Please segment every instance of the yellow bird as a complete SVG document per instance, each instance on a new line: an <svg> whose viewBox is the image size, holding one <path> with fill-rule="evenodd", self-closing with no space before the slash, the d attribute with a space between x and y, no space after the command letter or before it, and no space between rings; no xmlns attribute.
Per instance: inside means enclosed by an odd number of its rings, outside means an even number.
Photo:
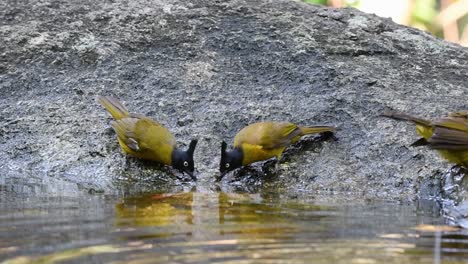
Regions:
<svg viewBox="0 0 468 264"><path fill-rule="evenodd" d="M328 126L301 127L289 122L258 122L250 125L239 131L234 140L234 147L232 151L227 151L227 144L223 140L221 148L221 157L220 168L221 176L217 179L219 180L228 172L240 167L259 161L266 160L275 157L280 160L282 154L286 147L298 141L304 135L326 132L333 132L336 128Z"/></svg>
<svg viewBox="0 0 468 264"><path fill-rule="evenodd" d="M125 106L115 98L111 97L98 96L98 100L115 119L111 124L117 135L118 142L125 153L140 159L155 161L165 165L169 165L183 173L187 173L192 179L197 180L193 174L194 168L193 154L198 140L192 140L187 151L177 149L175 137L171 134L169 130L159 123L144 115L129 113Z"/></svg>
<svg viewBox="0 0 468 264"><path fill-rule="evenodd" d="M468 169L468 111L462 111L460 112L451 113L446 117L442 118L435 121L434 122L402 113L392 112L387 112L382 115L384 116L399 120L409 121L415 123L418 134L423 137L412 144L414 146L428 145L431 149L436 149L442 157L451 162L464 167Z"/></svg>

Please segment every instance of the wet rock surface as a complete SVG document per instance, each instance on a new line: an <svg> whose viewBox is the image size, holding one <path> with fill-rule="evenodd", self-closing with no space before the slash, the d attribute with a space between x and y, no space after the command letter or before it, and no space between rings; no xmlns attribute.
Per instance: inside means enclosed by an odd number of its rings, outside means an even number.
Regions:
<svg viewBox="0 0 468 264"><path fill-rule="evenodd" d="M284 194L296 195L302 192L342 196L353 200L372 199L411 200L417 198L442 197L451 165L442 160L434 151L408 146L418 138L412 125L379 117L384 110L394 109L433 119L455 110L468 109L468 50L417 30L398 25L389 20L350 9L333 9L290 1L29 1L0 1L0 187L3 194L46 195L72 195L84 192L114 194L163 189L213 189L255 191L263 186ZM111 118L95 100L97 95L111 95L121 99L130 111L147 115L167 126L175 135L181 146L187 146L191 138L200 139L195 154L198 182L192 183L177 178L179 174L161 166L125 157L120 150L115 135L109 124ZM215 183L222 139L232 143L234 136L243 126L262 120L292 121L300 125L334 125L338 127L336 138L309 137L290 148L275 174L271 162L257 164L234 175L227 175L221 183ZM458 203L466 199L466 193L461 189L446 196ZM463 186L463 180L457 175L458 185Z"/></svg>

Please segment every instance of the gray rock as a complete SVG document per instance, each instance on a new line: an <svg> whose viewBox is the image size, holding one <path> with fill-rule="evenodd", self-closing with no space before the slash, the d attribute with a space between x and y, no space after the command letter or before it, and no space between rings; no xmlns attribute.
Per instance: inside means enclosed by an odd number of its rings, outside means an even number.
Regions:
<svg viewBox="0 0 468 264"><path fill-rule="evenodd" d="M179 1L175 0L131 1L6 1L0 2L0 184L3 193L31 195L72 195L84 192L113 194L191 188L257 191L263 189L294 195L304 192L340 196L355 200L382 198L404 200L441 196L445 173L451 166L430 149L408 147L418 138L412 125L379 117L384 110L394 109L430 118L440 117L453 110L468 109L468 49L436 38L425 32L398 25L389 20L348 8L333 9L290 1ZM121 99L131 111L150 116L167 126L176 136L181 146L186 146L192 137L200 139L195 155L199 181L195 183L183 183L171 169L125 157L120 150L114 133L109 127L110 116L95 101L96 95L112 95ZM236 175L229 175L219 184L213 182L217 175L221 140L231 142L236 132L248 124L262 120L282 120L304 125L328 124L337 126L336 140L310 137L290 149L275 174L271 173L271 162L257 164ZM465 200L467 194L458 192L455 200Z"/></svg>

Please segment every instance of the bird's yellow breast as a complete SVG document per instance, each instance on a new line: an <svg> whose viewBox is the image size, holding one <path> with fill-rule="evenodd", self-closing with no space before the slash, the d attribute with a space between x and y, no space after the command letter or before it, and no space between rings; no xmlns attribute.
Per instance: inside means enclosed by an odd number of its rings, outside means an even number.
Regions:
<svg viewBox="0 0 468 264"><path fill-rule="evenodd" d="M285 148L284 147L273 149L266 149L258 145L254 145L246 143L243 143L241 146L243 157L242 163L244 166L255 162L269 159L273 157L277 157L280 158L282 153L283 152Z"/></svg>

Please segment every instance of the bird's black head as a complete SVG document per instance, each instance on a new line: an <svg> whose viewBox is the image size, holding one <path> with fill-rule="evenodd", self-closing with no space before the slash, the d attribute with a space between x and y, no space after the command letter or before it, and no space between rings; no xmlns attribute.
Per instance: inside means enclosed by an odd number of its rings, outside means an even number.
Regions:
<svg viewBox="0 0 468 264"><path fill-rule="evenodd" d="M223 141L221 145L221 151L220 170L221 176L217 179L219 180L223 179L222 178L226 173L242 166L242 162L243 156L242 150L238 148L234 148L233 150L228 152L227 150L227 146L226 142Z"/></svg>
<svg viewBox="0 0 468 264"><path fill-rule="evenodd" d="M186 151L175 149L172 154L172 167L178 170L183 173L187 173L194 181L197 178L193 175L194 171L194 164L193 155L197 142L197 140L192 140L190 143L189 147Z"/></svg>

